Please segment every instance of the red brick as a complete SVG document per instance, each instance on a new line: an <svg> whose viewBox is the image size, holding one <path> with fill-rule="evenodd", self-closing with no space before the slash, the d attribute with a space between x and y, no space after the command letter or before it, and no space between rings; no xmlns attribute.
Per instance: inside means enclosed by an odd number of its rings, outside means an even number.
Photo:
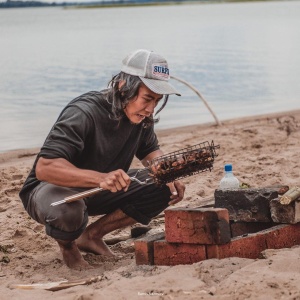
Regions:
<svg viewBox="0 0 300 300"><path fill-rule="evenodd" d="M135 240L134 244L135 248L135 254L136 264L139 265L153 265L154 263L154 256L153 245L154 241L162 239L164 239L165 235L164 233L165 232L161 233L154 234L150 236Z"/></svg>
<svg viewBox="0 0 300 300"><path fill-rule="evenodd" d="M223 244L229 242L231 237L229 222L229 217L227 209L215 208L180 208L165 209L165 224L166 240L171 243L203 244Z"/></svg>
<svg viewBox="0 0 300 300"><path fill-rule="evenodd" d="M265 237L264 235L253 234L245 237L238 237L231 239L230 243L222 245L206 245L207 253L207 258L216 258L220 259L230 257L234 257L249 258L253 259L258 258L261 252L267 248Z"/></svg>
<svg viewBox="0 0 300 300"><path fill-rule="evenodd" d="M267 230L265 230L259 233L265 235L268 249L272 249L289 248L295 245L300 245L300 223L292 225L280 225L276 226L271 229Z"/></svg>
<svg viewBox="0 0 300 300"><path fill-rule="evenodd" d="M229 257L257 258L260 256L260 252L266 249L273 249L288 248L300 244L300 223L292 225L278 225L266 230L260 231L254 234L250 234L245 237L237 237L232 239L230 243L223 245L206 245L208 259L209 258L220 258L218 259Z"/></svg>
<svg viewBox="0 0 300 300"><path fill-rule="evenodd" d="M186 264L190 264L201 261L206 259L206 252L205 245L187 244L169 243L165 240L159 240L154 242L154 265L171 265Z"/></svg>

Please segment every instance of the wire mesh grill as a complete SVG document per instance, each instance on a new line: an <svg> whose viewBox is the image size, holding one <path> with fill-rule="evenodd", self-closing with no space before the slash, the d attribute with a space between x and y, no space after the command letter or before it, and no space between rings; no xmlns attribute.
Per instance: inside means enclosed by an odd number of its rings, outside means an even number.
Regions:
<svg viewBox="0 0 300 300"><path fill-rule="evenodd" d="M156 184L161 185L186 177L203 172L207 171L211 171L213 167L214 158L218 155L215 150L219 148L219 145L215 146L213 141L210 143L207 141L182 149L178 150L154 159L149 162L149 174L153 179Z"/></svg>

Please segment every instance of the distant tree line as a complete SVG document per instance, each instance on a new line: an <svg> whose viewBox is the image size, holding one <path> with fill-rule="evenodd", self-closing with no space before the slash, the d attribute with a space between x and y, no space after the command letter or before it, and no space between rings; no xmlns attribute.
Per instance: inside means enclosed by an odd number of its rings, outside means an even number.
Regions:
<svg viewBox="0 0 300 300"><path fill-rule="evenodd" d="M99 1L83 2L77 1L79 2L64 2L60 3L52 2L53 3L48 2L32 1L10 0L6 0L6 2L0 2L0 9L2 8L6 8L29 7L38 7L61 6L90 6L101 5L105 6L110 5L122 5L139 4L154 3L183 2L188 1L186 0L105 0ZM188 0L191 1L199 1L197 0ZM210 1L208 0L201 0L204 1Z"/></svg>
<svg viewBox="0 0 300 300"><path fill-rule="evenodd" d="M5 2L0 2L0 8L8 8L25 7L39 7L52 6L56 6L61 5L54 2L53 3L49 3L36 1L21 1L15 0L17 1L8 0Z"/></svg>

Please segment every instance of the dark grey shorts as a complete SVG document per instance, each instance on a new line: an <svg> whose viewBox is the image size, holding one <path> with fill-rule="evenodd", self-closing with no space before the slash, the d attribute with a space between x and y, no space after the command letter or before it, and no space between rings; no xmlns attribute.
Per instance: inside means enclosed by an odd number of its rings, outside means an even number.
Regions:
<svg viewBox="0 0 300 300"><path fill-rule="evenodd" d="M122 191L114 193L107 191L103 191L88 198L70 203L54 206L50 206L51 203L61 200L66 197L81 192L86 189L74 188L67 188L50 184L42 181L30 194L27 211L32 218L38 222L45 225L47 234L56 239L69 240L73 240L79 237L84 230L88 222L88 216L104 215L120 209L126 214L142 224L148 224L152 218L167 208L171 194L169 188L166 186L159 187L155 185L140 185L133 181L130 185L127 192ZM145 180L147 174L139 173L138 177L141 181ZM136 172L136 170L131 170L127 173L132 177Z"/></svg>

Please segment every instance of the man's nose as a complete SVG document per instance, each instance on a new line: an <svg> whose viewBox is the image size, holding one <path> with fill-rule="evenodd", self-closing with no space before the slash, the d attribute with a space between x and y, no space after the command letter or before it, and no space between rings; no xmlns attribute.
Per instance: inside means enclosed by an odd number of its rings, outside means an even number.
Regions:
<svg viewBox="0 0 300 300"><path fill-rule="evenodd" d="M154 112L155 107L155 103L156 102L152 101L149 103L148 104L145 109L146 111L147 112L151 114L155 113Z"/></svg>

